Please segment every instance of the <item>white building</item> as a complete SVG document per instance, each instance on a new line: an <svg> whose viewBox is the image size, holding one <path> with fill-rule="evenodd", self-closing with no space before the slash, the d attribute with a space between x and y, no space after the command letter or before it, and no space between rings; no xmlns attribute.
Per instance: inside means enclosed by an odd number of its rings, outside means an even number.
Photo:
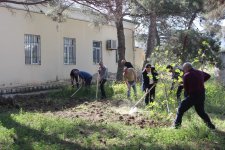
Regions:
<svg viewBox="0 0 225 150"><path fill-rule="evenodd" d="M70 17L64 22L60 23L52 21L52 19L44 14L42 10L35 8L32 12L28 13L20 5L19 8L8 9L4 7L0 7L0 71L1 69L0 78L0 88L19 86L29 84L36 84L54 81L69 79L70 70L76 68L94 74L97 72L99 60L102 58L105 65L109 68L109 72L116 73L117 69L116 54L116 50L108 50L106 47L107 40L117 40L117 32L115 26L111 25L95 26L89 21L88 17L76 11L72 12ZM134 46L134 24L128 22L124 22L126 45L126 59L135 65L134 58L135 49Z"/></svg>

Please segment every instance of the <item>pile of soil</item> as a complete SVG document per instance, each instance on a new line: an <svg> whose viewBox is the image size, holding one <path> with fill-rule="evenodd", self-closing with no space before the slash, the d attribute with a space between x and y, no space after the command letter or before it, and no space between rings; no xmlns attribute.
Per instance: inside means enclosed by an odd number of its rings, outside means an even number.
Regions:
<svg viewBox="0 0 225 150"><path fill-rule="evenodd" d="M140 112L137 112L131 115L130 116L129 111L131 108L128 103L126 106L126 102L125 102L121 100L106 100L104 101L99 101L87 102L87 101L80 105L74 106L76 107L66 109L61 111L56 111L52 114L62 117L69 118L79 118L90 121L95 122L102 122L107 124L109 122L121 122L125 124L126 125L136 125L140 127L140 128L151 127L168 126L172 125L168 122L162 122L161 120L157 120L151 119L146 115Z"/></svg>
<svg viewBox="0 0 225 150"><path fill-rule="evenodd" d="M161 120L151 119L149 115L141 112L137 112L131 115L129 113L132 105L129 101L121 100L105 100L91 101L87 99L76 99L72 98L68 99L53 100L48 98L47 94L38 94L40 95L28 96L17 96L13 98L0 99L0 105L1 111L9 111L13 109L23 109L23 111L29 111L42 112L47 114L49 113L61 117L75 119L73 118L78 118L89 121L94 122L100 122L104 123L115 122L121 122L127 125L135 125L141 128L149 127L170 126L170 122Z"/></svg>

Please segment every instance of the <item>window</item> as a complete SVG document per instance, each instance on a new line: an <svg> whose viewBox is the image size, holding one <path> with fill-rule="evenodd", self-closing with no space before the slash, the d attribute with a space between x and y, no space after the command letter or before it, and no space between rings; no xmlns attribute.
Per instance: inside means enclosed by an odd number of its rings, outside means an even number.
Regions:
<svg viewBox="0 0 225 150"><path fill-rule="evenodd" d="M39 35L35 35L25 34L24 37L24 41L25 57L25 64L41 64L41 48L40 37Z"/></svg>
<svg viewBox="0 0 225 150"><path fill-rule="evenodd" d="M75 39L73 38L64 38L64 64L76 64L76 58L75 43Z"/></svg>
<svg viewBox="0 0 225 150"><path fill-rule="evenodd" d="M102 58L100 57L102 57L101 46L101 41L94 41L93 44L93 63L96 64L100 62Z"/></svg>

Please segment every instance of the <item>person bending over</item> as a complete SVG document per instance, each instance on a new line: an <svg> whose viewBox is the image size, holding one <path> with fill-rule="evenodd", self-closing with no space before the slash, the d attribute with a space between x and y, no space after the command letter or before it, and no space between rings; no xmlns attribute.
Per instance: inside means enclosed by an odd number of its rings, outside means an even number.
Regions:
<svg viewBox="0 0 225 150"><path fill-rule="evenodd" d="M71 79L71 83L74 88L74 81L76 81L76 85L78 89L79 87L79 79L83 80L82 81L82 83L84 83L86 87L91 85L92 77L92 75L84 71L80 71L77 69L73 69L72 71L71 69L70 75Z"/></svg>

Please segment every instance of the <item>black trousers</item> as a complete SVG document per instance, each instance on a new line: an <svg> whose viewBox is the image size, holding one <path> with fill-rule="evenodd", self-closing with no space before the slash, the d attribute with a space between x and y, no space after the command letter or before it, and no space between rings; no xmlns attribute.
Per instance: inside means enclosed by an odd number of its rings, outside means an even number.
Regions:
<svg viewBox="0 0 225 150"><path fill-rule="evenodd" d="M149 103L149 102L153 102L153 101L155 98L155 85L147 95L146 93L145 100L146 105L150 104ZM148 86L148 90L149 89L155 84L151 84ZM146 89L145 88L145 90L146 90Z"/></svg>
<svg viewBox="0 0 225 150"><path fill-rule="evenodd" d="M85 86L90 86L91 85L92 77L91 78L85 79Z"/></svg>
<svg viewBox="0 0 225 150"><path fill-rule="evenodd" d="M177 97L177 99L178 105L181 101L181 95L183 88L182 84L181 86L180 84L177 89L176 95Z"/></svg>
<svg viewBox="0 0 225 150"><path fill-rule="evenodd" d="M194 106L197 113L203 120L209 128L215 128L206 112L205 113L204 106L205 96L205 92L200 92L202 93L198 93L192 94L186 97L185 98L180 104L178 108L178 110L175 121L175 126L180 126L182 122L182 118L185 112L191 108L193 106Z"/></svg>
<svg viewBox="0 0 225 150"><path fill-rule="evenodd" d="M100 82L100 86L101 94L101 98L106 98L105 89L104 90L104 85L107 80L106 79L102 79Z"/></svg>

